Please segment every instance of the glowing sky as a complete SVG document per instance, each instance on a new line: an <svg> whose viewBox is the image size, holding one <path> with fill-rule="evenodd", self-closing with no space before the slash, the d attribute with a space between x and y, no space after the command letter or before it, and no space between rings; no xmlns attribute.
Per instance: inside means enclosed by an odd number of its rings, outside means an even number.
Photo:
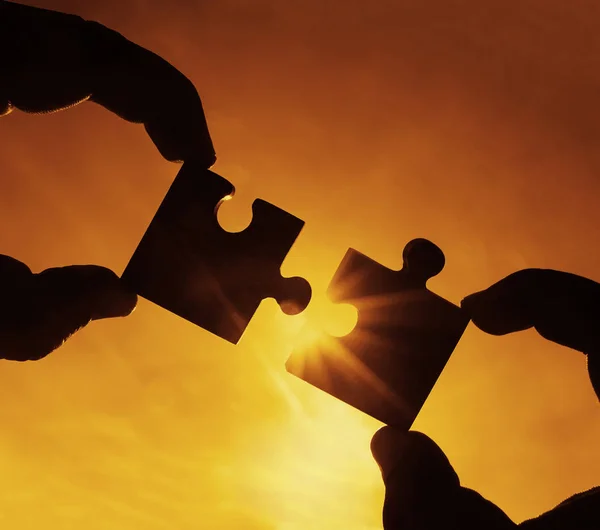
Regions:
<svg viewBox="0 0 600 530"><path fill-rule="evenodd" d="M400 266L402 246L413 237L428 237L444 250L448 265L430 287L454 302L520 268L538 266L566 270L600 280L600 178L599 31L600 4L587 0L443 0L233 0L205 1L157 0L47 0L31 3L96 19L165 57L192 79L202 95L219 158L215 170L238 186L236 198L223 207L221 218L228 228L242 228L250 219L249 204L257 195L303 218L308 224L284 267L284 273L304 275L314 286L316 304L349 245L392 267ZM144 301L129 319L94 323L54 355L36 364L0 363L0 518L4 528L63 530L135 530L211 528L215 530L368 530L379 528L383 490L368 444L379 424L285 373L284 364L303 317L285 317L272 301L266 302L237 348ZM582 355L547 343L530 332L503 338L487 337L470 326L416 424L443 447L466 484L498 503L517 521L543 511L573 493L599 483L600 408L589 383ZM140 126L127 124L91 103L43 118L16 113L0 120L0 251L23 260L35 270L69 263L98 263L121 273L177 170L177 165L163 162Z"/></svg>

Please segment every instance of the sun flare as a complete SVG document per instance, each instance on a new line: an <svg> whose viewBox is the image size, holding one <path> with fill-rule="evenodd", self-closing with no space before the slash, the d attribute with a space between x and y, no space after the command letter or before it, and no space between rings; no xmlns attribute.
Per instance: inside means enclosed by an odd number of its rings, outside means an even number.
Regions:
<svg viewBox="0 0 600 530"><path fill-rule="evenodd" d="M326 297L317 297L305 312L301 316L297 324L299 331L295 341L295 347L301 349L305 349L316 346L320 343L347 335L352 332L356 325L358 317L358 313L355 307L347 304L339 304L335 305L328 301Z"/></svg>

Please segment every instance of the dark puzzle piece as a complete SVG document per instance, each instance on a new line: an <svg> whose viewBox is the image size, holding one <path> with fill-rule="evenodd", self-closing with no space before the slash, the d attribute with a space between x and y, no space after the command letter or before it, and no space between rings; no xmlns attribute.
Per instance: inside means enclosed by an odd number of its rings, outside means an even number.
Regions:
<svg viewBox="0 0 600 530"><path fill-rule="evenodd" d="M281 265L304 225L303 221L258 198L252 205L253 219L248 228L241 232L232 233L222 230L217 219L217 210L224 200L231 198L235 191L233 185L220 176L211 171L184 164L164 199L122 276L127 285L141 296L166 309L233 343L237 343L262 300L271 297L277 301L286 314L300 313L310 303L311 289L307 281L299 277L283 278L280 272Z"/></svg>
<svg viewBox="0 0 600 530"><path fill-rule="evenodd" d="M440 272L445 264L444 254L437 246L425 239L415 239L406 245L403 254L404 265L401 271L392 271L353 249L348 250L328 288L328 293L333 302L352 304L359 311L356 328L350 334L340 338L331 337L293 353L285 365L289 372L386 424L399 426L408 430L411 426L470 321L460 308L426 289L426 281Z"/></svg>

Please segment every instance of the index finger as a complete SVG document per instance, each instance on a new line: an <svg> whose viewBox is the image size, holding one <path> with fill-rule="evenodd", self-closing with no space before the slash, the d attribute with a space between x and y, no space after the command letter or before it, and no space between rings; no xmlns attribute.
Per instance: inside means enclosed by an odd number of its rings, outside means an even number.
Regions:
<svg viewBox="0 0 600 530"><path fill-rule="evenodd" d="M569 273L548 269L524 269L508 276L483 291L471 295L464 299L462 305L477 326L484 331L496 335L501 335L533 327L546 339L588 354L598 354L600 350L600 330L597 324L600 318L600 284L589 279Z"/></svg>
<svg viewBox="0 0 600 530"><path fill-rule="evenodd" d="M194 160L209 167L215 162L215 153L200 98L194 86L183 74L161 57L128 40L120 34L97 23L85 21L79 17L48 10L6 2L0 2L0 49L6 50L3 66L3 85L0 89L0 111L7 112L13 107L29 112L48 112L68 107L89 99L101 105L128 121L142 123L161 154L170 161Z"/></svg>

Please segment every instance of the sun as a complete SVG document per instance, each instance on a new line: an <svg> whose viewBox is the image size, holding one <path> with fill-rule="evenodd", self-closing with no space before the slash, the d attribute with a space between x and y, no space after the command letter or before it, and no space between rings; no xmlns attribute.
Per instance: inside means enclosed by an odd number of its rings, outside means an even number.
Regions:
<svg viewBox="0 0 600 530"><path fill-rule="evenodd" d="M358 316L358 311L354 306L347 304L333 304L325 297L317 297L300 317L296 324L299 330L294 342L295 349L303 350L320 345L320 343L348 335L356 327Z"/></svg>

